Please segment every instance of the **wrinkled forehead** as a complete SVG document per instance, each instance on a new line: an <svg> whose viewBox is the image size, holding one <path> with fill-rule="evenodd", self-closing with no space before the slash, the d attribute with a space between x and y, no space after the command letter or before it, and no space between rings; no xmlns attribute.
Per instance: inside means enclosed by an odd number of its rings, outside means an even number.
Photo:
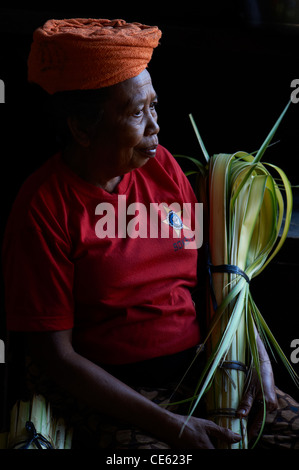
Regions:
<svg viewBox="0 0 299 470"><path fill-rule="evenodd" d="M156 93L153 87L151 77L148 71L144 70L137 76L131 78L113 86L111 92L111 98L120 106L125 108L130 106L139 102L145 101L152 100L156 98Z"/></svg>

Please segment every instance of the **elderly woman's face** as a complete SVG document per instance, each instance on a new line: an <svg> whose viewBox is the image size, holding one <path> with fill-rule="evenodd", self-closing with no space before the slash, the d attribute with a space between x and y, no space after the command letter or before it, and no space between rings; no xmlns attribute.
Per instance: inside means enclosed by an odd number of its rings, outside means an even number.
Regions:
<svg viewBox="0 0 299 470"><path fill-rule="evenodd" d="M152 85L150 74L145 69L141 74L114 86L111 95L105 103L104 108L104 113L94 144L98 153L100 165L109 177L119 176L134 169L142 166L151 158L155 157L158 140L159 127L157 123L157 115L156 111L157 97Z"/></svg>

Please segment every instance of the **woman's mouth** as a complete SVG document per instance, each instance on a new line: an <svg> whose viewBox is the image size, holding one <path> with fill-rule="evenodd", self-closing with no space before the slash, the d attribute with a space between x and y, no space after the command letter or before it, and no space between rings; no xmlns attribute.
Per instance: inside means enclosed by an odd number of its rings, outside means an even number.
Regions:
<svg viewBox="0 0 299 470"><path fill-rule="evenodd" d="M157 148L157 145L151 145L153 146L145 147L141 147L137 149L139 153L148 158L152 158L155 157Z"/></svg>

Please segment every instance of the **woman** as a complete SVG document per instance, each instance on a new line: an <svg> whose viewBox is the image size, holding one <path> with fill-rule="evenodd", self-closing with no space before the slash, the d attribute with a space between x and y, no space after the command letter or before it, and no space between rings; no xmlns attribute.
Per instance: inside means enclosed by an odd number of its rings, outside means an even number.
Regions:
<svg viewBox="0 0 299 470"><path fill-rule="evenodd" d="M57 385L101 415L100 446L105 447L105 414L108 427L115 423L112 434L116 435L124 422L142 431L144 436L153 436L154 447L191 448L213 448L217 439L232 443L238 442L242 437L203 418L192 417L180 436L186 416L160 406L140 391L140 387L154 391L161 387L168 397L195 355L201 336L191 292L197 284L197 249L175 249L177 240L193 243L192 232L196 199L186 178L168 151L158 144L157 97L146 67L161 35L158 28L122 21L76 19L48 22L35 33L29 60L29 80L38 84L55 99L55 108L62 107L69 127L63 151L53 157L24 184L16 200L7 228L4 247L4 267L6 283L6 306L8 330L27 332L31 354ZM277 407L271 366L262 345L264 388L269 411ZM252 383L239 411L247 416L255 398L261 398L260 390ZM132 438L126 439L116 447L133 447ZM192 214L179 211L185 203L190 205ZM158 225L153 233L153 219Z"/></svg>

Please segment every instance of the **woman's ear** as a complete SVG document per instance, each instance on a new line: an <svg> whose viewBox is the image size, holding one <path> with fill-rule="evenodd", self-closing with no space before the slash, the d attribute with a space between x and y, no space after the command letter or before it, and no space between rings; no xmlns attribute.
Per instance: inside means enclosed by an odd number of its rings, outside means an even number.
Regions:
<svg viewBox="0 0 299 470"><path fill-rule="evenodd" d="M83 129L82 124L76 117L72 116L71 116L67 118L67 120L68 126L73 137L76 142L80 145L84 147L88 147L90 144L90 137L85 129Z"/></svg>

